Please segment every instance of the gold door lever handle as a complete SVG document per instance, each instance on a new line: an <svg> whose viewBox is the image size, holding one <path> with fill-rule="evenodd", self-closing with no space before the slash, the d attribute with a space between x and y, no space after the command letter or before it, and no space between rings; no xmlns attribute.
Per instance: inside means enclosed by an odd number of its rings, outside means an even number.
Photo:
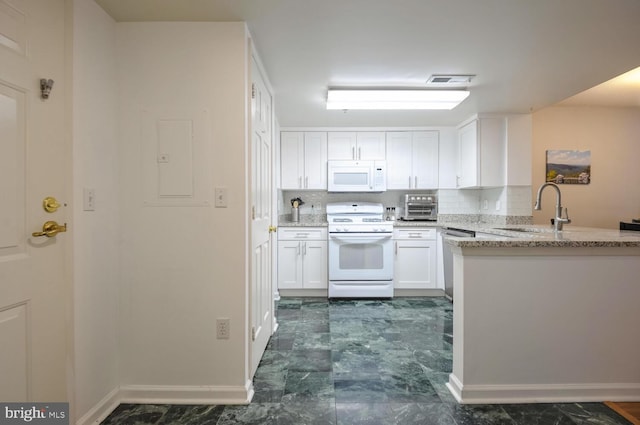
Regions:
<svg viewBox="0 0 640 425"><path fill-rule="evenodd" d="M35 237L45 236L49 238L53 237L59 233L67 231L67 224L61 225L54 221L48 221L43 224L42 232L35 232L31 235Z"/></svg>
<svg viewBox="0 0 640 425"><path fill-rule="evenodd" d="M271 233L272 233L277 231L277 227L272 225L270 225L268 229L270 234Z"/></svg>

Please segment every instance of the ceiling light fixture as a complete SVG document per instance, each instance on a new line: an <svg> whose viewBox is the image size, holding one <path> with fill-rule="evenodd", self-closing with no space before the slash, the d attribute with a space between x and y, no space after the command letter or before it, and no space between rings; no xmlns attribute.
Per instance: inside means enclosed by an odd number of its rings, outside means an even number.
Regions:
<svg viewBox="0 0 640 425"><path fill-rule="evenodd" d="M371 110L375 109L396 110L428 110L451 110L469 96L469 90L436 90L414 89L329 89L327 99L327 109L358 109Z"/></svg>

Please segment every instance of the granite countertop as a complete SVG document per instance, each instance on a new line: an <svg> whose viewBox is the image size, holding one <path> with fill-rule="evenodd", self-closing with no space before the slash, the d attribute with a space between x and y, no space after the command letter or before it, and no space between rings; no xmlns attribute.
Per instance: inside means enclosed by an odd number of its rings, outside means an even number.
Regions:
<svg viewBox="0 0 640 425"><path fill-rule="evenodd" d="M551 226L524 224L505 225L484 223L474 223L455 221L406 221L398 220L394 222L394 228L411 227L449 227L474 231L483 235L477 238L446 237L448 243L454 246L466 248L494 248L545 247L640 247L640 232L634 231L625 231L565 225L564 230L556 233ZM280 215L279 220L279 227L328 227L327 215L300 215L300 222L292 222L289 215Z"/></svg>
<svg viewBox="0 0 640 425"><path fill-rule="evenodd" d="M469 238L449 237L445 238L449 244L464 248L503 248L536 247L640 247L640 232L572 226L573 225L565 225L564 230L557 232L551 226L531 225L520 225L490 226L479 224L448 223L441 226L452 227L484 233L484 238Z"/></svg>

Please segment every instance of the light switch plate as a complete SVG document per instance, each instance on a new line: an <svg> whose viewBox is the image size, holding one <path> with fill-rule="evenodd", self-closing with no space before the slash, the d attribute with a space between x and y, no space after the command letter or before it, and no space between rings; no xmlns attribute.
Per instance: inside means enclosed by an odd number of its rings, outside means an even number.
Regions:
<svg viewBox="0 0 640 425"><path fill-rule="evenodd" d="M228 189L225 187L216 187L215 190L215 207L218 208L226 208L228 205Z"/></svg>

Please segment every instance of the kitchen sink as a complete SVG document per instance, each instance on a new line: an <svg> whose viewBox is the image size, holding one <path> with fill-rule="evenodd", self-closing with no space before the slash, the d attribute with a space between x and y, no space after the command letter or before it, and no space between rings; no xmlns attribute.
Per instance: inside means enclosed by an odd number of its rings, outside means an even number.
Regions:
<svg viewBox="0 0 640 425"><path fill-rule="evenodd" d="M534 233L553 233L554 231L553 229L549 228L523 228L525 227L520 228L514 227L508 228L504 227L506 228L495 228L496 230L511 231L515 232Z"/></svg>

